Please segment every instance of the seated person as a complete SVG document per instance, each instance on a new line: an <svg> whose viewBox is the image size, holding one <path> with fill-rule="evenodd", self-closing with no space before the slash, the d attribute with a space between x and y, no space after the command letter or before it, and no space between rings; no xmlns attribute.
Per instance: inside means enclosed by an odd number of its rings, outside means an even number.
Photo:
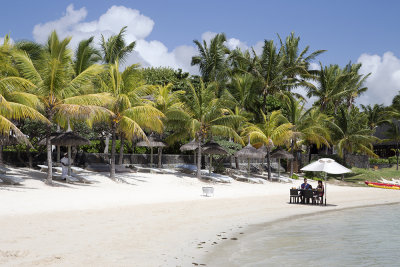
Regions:
<svg viewBox="0 0 400 267"><path fill-rule="evenodd" d="M307 183L307 178L304 178L304 182L305 183L301 184L301 189L312 189L312 186L311 185Z"/></svg>
<svg viewBox="0 0 400 267"><path fill-rule="evenodd" d="M318 181L317 192L319 200L320 198L320 203L323 204L324 188L322 181Z"/></svg>
<svg viewBox="0 0 400 267"><path fill-rule="evenodd" d="M311 185L307 183L307 178L304 178L304 182L305 183L301 184L301 189L310 190L312 189L312 186ZM301 202L304 203L305 203L304 192L301 192L300 194ZM306 200L309 201L309 199Z"/></svg>

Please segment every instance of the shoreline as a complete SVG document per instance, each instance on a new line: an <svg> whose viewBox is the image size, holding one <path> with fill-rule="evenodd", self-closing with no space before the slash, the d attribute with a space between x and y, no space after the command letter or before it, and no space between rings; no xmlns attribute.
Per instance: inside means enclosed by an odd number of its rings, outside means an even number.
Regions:
<svg viewBox="0 0 400 267"><path fill-rule="evenodd" d="M289 196L289 188L298 184L284 184L268 182L264 184L250 184L235 181L231 184L214 184L216 196L207 198L201 196L201 187L209 184L190 177L179 177L175 175L129 174L130 179L136 180L134 186L125 184L116 184L99 175L92 176L99 180L98 184L84 186L52 187L42 186L42 182L35 180L27 181L25 186L13 191L4 190L0 196L3 206L0 210L0 225L4 234L0 238L0 264L26 266L36 265L41 266L55 265L59 266L82 265L111 266L191 266L197 264L205 264L205 259L221 246L236 241L229 238L240 238L240 232L246 235L252 226L323 212L373 205L382 205L400 202L400 193L396 190L388 190L363 187L353 187L329 185L328 198L328 207L296 204L288 204ZM30 171L30 175L39 175Z"/></svg>
<svg viewBox="0 0 400 267"><path fill-rule="evenodd" d="M323 214L328 213L333 213L340 212L344 211L361 209L373 207L383 206L400 205L400 201L395 201L393 202L380 203L346 207L329 210L321 211L317 211L304 214L298 214L292 215L285 217L279 218L271 221L267 221L255 224L249 225L245 228L232 234L232 236L238 236L238 234L245 232L250 235L258 232L268 226L273 226L282 222L291 221L304 218L312 217ZM229 253L233 253L232 247L233 249L237 245L233 243L229 243L229 237L228 239L215 246L213 250L206 254L199 260L208 266L214 266L212 264L222 262L218 258L226 258L230 256ZM216 257L218 261L214 261Z"/></svg>

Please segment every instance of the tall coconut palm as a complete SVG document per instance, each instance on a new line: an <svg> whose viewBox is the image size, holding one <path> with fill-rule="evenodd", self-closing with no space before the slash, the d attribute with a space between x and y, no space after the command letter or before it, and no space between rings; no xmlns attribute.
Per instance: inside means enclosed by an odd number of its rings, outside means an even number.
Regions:
<svg viewBox="0 0 400 267"><path fill-rule="evenodd" d="M259 124L250 126L244 129L244 133L250 137L250 143L260 143L264 144L267 150L268 175L268 179L271 180L271 162L270 153L273 147L281 145L288 144L288 140L290 140L292 133L291 128L294 126L282 115L281 111L274 111L266 115L262 112L263 121Z"/></svg>
<svg viewBox="0 0 400 267"><path fill-rule="evenodd" d="M109 64L106 73L102 78L101 89L108 98L108 103L106 106L110 112L109 121L111 125L112 142L111 153L111 161L110 178L115 180L115 163L116 141L116 134L119 133L132 141L135 136L147 140L143 128L151 131L162 132L163 128L163 124L161 120L164 116L164 114L151 105L147 104L142 97L149 95L149 88L145 86L138 86L135 74L137 65L132 65L128 67L121 73L119 69L118 59L114 64Z"/></svg>
<svg viewBox="0 0 400 267"><path fill-rule="evenodd" d="M227 65L227 60L226 56L230 53L229 49L225 45L226 37L224 33L221 33L212 38L209 45L207 43L204 39L203 43L197 40L193 41L197 47L199 55L192 57L191 65L194 66L198 65L201 74L204 82L220 81L224 81L226 79L228 66Z"/></svg>
<svg viewBox="0 0 400 267"><path fill-rule="evenodd" d="M185 101L187 109L186 114L182 113L181 127L174 132L169 138L170 142L181 140L188 137L196 139L200 147L202 141L213 136L223 136L228 137L239 143L244 144L242 140L232 127L234 123L243 120L243 117L233 114L226 114L223 103L220 99L216 98L215 91L215 84L210 84L206 87L203 81L200 81L199 88L195 88L190 82L189 87L185 95ZM198 152L197 171L197 177L200 178L201 172L201 156L202 152L200 148Z"/></svg>
<svg viewBox="0 0 400 267"><path fill-rule="evenodd" d="M102 34L101 41L101 45L104 56L103 59L105 63L109 64L113 64L117 62L122 63L126 60L127 56L131 53L136 45L136 42L132 42L126 45L125 39L125 35L127 27L128 26L124 26L117 35L113 35L106 40Z"/></svg>
<svg viewBox="0 0 400 267"><path fill-rule="evenodd" d="M85 120L91 117L101 117L106 110L93 105L100 105L105 99L103 95L84 95L85 91L93 86L92 81L103 69L98 65L92 65L78 75L74 75L72 60L72 53L68 46L71 38L59 39L55 31L50 35L46 46L38 61L34 63L25 51L18 51L13 53L13 57L19 70L23 77L28 80L36 86L26 92L36 95L44 107L43 113L48 120L52 122L56 122L61 125L66 125L69 119L80 119ZM48 171L46 183L52 184L52 161L50 137L51 131L50 125L47 130L46 144L47 152Z"/></svg>
<svg viewBox="0 0 400 267"><path fill-rule="evenodd" d="M353 64L349 63L345 68L345 71L350 74L349 75L348 81L346 85L346 105L347 105L349 111L353 106L356 98L367 91L368 88L364 86L365 84L366 79L372 74L370 73L369 73L365 75L359 74L359 71L361 67L361 63L357 64Z"/></svg>
<svg viewBox="0 0 400 267"><path fill-rule="evenodd" d="M78 44L78 47L75 52L74 63L74 67L75 75L78 75L92 65L98 63L102 59L100 51L93 47L93 41L94 37L90 37L89 39L83 40Z"/></svg>
<svg viewBox="0 0 400 267"><path fill-rule="evenodd" d="M310 64L316 57L325 52L325 50L318 50L307 54L309 51L309 46L306 46L302 51L299 46L300 42L300 37L296 37L294 32L290 32L292 33L283 41L279 35L278 36L281 44L280 53L284 61L283 65L284 69L284 75L291 81L285 86L289 89L299 86L303 86L307 87L311 85L306 80L315 78L316 71L309 70Z"/></svg>
<svg viewBox="0 0 400 267"><path fill-rule="evenodd" d="M347 73L341 69L338 65L332 65L323 67L320 62L320 71L317 78L318 86L309 86L307 97L317 97L318 99L313 105L318 106L323 113L330 110L335 110L345 98L348 94L346 86L350 77L349 73Z"/></svg>
<svg viewBox="0 0 400 267"><path fill-rule="evenodd" d="M252 72L256 77L262 81L263 86L262 95L263 99L262 104L262 109L265 114L267 105L266 101L268 95L272 95L282 90L287 82L284 75L284 65L285 61L282 53L278 52L276 46L272 40L265 40L261 56L257 57L255 54L256 60L255 68L253 68Z"/></svg>

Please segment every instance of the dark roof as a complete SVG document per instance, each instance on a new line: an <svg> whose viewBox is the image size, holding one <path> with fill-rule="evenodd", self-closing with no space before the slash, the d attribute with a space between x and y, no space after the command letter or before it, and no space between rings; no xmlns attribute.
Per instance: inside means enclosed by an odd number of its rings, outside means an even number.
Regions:
<svg viewBox="0 0 400 267"><path fill-rule="evenodd" d="M376 127L375 130L374 136L382 140L388 139L387 132L390 128L390 125L388 124L383 124L381 125ZM373 145L378 146L389 146L396 145L396 142L394 141L386 141L382 142L379 142ZM400 128L400 120L399 120L396 122L399 128Z"/></svg>

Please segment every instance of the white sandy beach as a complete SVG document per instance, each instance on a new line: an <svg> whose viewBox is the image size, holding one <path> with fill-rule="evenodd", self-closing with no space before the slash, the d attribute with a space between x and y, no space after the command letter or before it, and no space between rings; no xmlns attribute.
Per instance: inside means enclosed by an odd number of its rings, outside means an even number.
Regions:
<svg viewBox="0 0 400 267"><path fill-rule="evenodd" d="M400 202L400 191L370 188L336 186L328 184L327 193L328 206L294 205L288 204L290 187L299 185L301 181L291 184L278 183L254 184L234 181L230 184L212 184L215 190L215 197L202 197L202 186L211 185L192 177L168 174L145 174L141 173L117 174L129 183L116 183L108 179L105 175L89 173L85 174L96 180L95 184L61 184L53 187L47 186L42 182L46 174L24 168L12 169L12 174L26 178L23 186L0 186L0 225L2 232L0 239L0 265L5 266L132 266L192 266L203 264L208 253L223 242L238 242L229 238L240 238L240 233L246 235L246 226L299 215L362 206L393 203Z"/></svg>

